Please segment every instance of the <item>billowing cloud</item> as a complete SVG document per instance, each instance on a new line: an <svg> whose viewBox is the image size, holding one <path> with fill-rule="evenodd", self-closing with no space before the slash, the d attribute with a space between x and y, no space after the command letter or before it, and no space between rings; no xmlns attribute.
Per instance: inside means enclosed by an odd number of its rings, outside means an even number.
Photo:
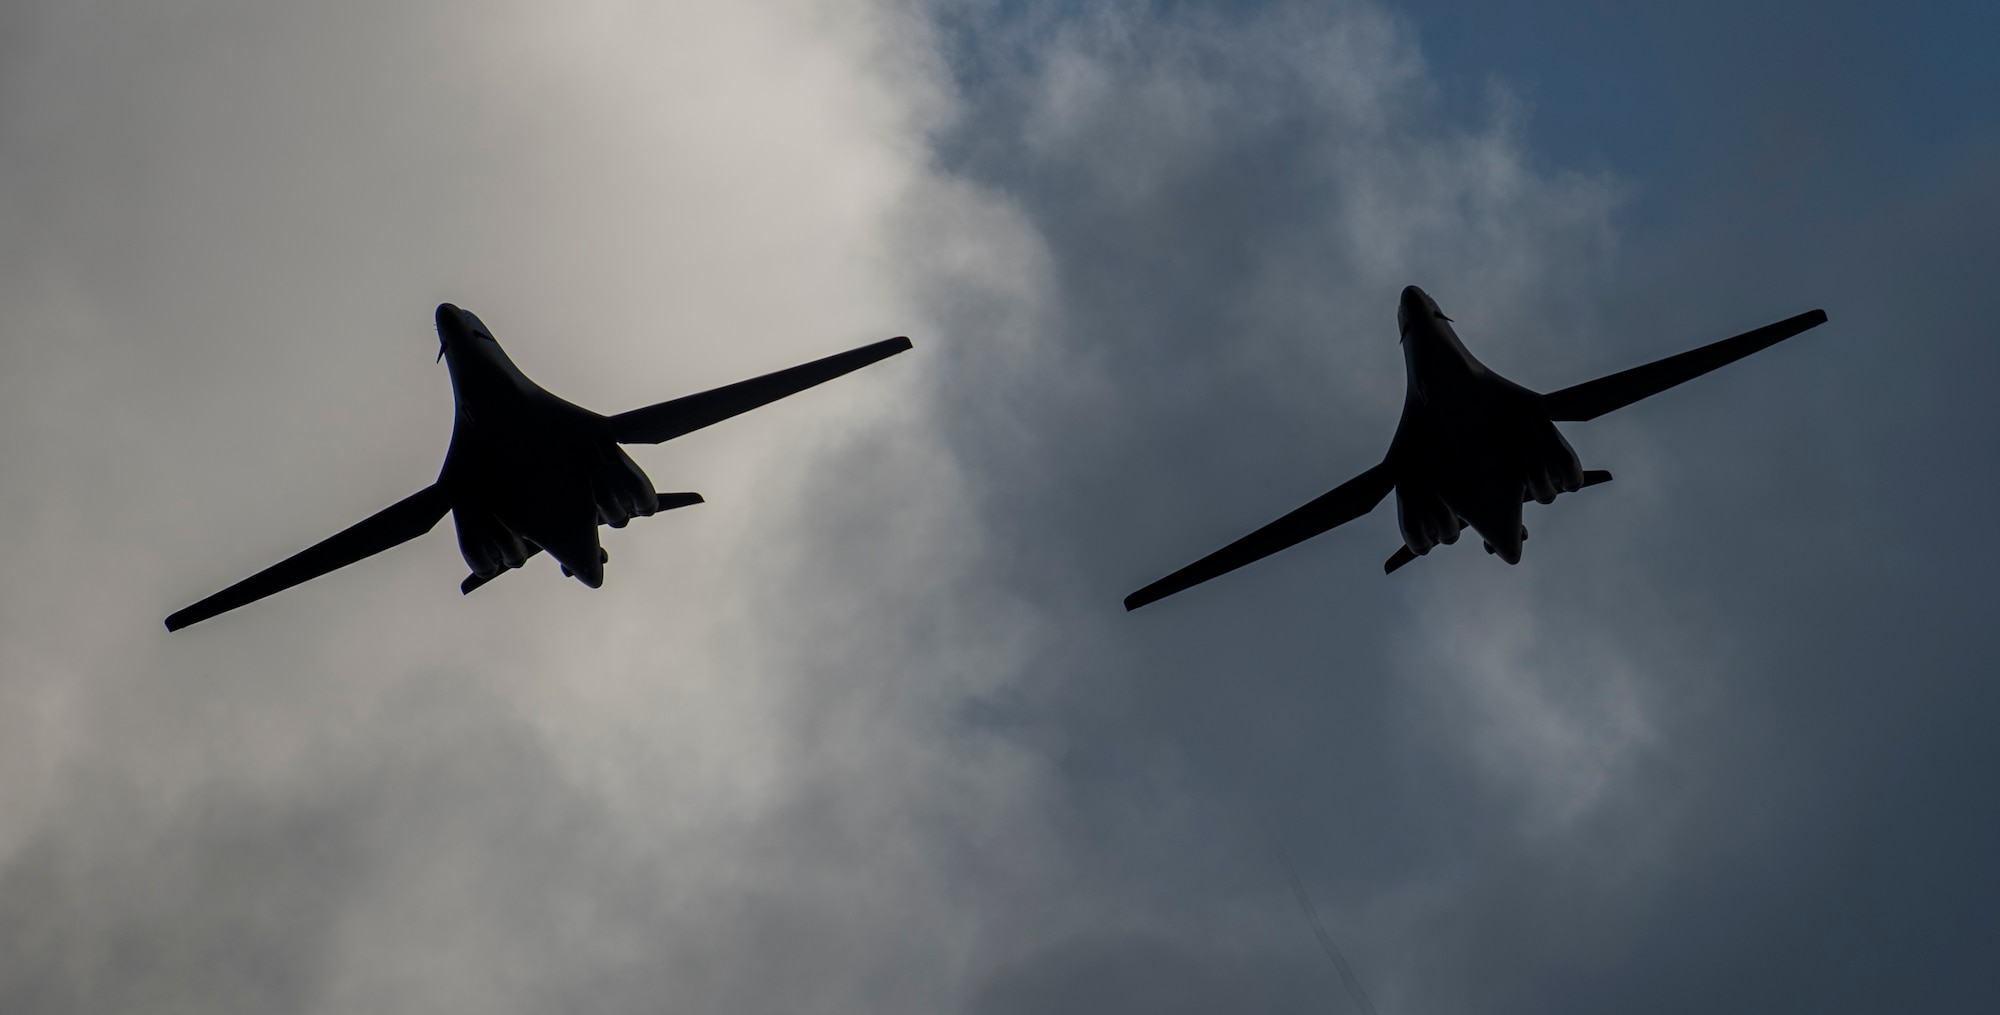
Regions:
<svg viewBox="0 0 2000 1015"><path fill-rule="evenodd" d="M1995 821L1974 809L1984 744L1982 549L1941 562L1878 475L1923 469L1926 518L1990 492L1981 442L1977 336L1973 243L1997 206L1972 154L1937 191L1814 216L1729 194L1654 240L1620 226L1647 181L1555 165L1530 142L1534 110L1497 79L1471 113L1444 98L1414 23L1381 4L747 4L475 6L447 2L281 10L220 0L179 6L17 5L0 28L0 330L0 547L0 1007L10 1011L1283 1011L1345 1005L1269 847L1283 841L1380 1011L1879 1010L1975 1000ZM449 429L428 311L446 298L478 311L529 374L580 404L615 411L903 332L916 352L638 457L662 489L699 489L709 502L611 534L607 587L592 593L535 566L461 599L457 550L443 533L170 638L160 616L430 481ZM1432 291L1487 363L1546 388L1825 302L1835 325L1636 415L1572 429L1578 451L1619 481L1531 511L1528 560L1511 570L1463 544L1383 579L1396 534L1385 513L1133 615L1119 597L1377 461L1401 403L1393 299L1411 281ZM1940 339L1901 358L1872 338L1902 320Z"/></svg>
<svg viewBox="0 0 2000 1015"><path fill-rule="evenodd" d="M709 503L611 537L611 586L594 595L542 567L460 598L458 556L447 531L171 638L160 616L431 481L449 435L449 388L432 359L431 307L447 299L478 310L525 369L563 396L609 411L711 386L914 328L886 224L924 173L922 132L943 99L921 20L895 9L799 4L682 7L394 5L282 10L222 2L161 8L110 5L16 8L0 129L5 256L6 607L0 898L0 1006L12 1010L798 1010L934 1009L964 938L934 834L992 821L981 801L1022 796L1031 761L988 763L924 725L952 688L912 700L809 659L777 669L765 647L803 637L785 525L805 477L860 429L921 430L923 357L909 356L641 457L662 489L701 489ZM949 512L949 488L902 507L860 486L845 494L921 527Z"/></svg>

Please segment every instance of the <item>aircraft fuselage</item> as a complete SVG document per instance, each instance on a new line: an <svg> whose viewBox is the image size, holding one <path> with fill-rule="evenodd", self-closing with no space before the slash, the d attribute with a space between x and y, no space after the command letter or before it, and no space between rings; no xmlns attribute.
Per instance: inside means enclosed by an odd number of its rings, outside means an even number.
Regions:
<svg viewBox="0 0 2000 1015"><path fill-rule="evenodd" d="M1497 555L1511 564L1520 561L1522 540L1521 507L1525 498L1548 504L1559 493L1580 489L1585 481L1580 460L1542 409L1541 396L1494 373L1468 351L1434 301L1417 286L1404 289L1398 313L1407 375L1406 403L1387 460L1396 485L1399 526L1407 547L1417 555L1457 540L1464 524L1478 532Z"/></svg>
<svg viewBox="0 0 2000 1015"><path fill-rule="evenodd" d="M623 526L631 517L655 514L661 503L648 477L606 432L604 417L551 394L523 374L475 315L447 303L436 310L442 355L449 367L455 402L454 428L439 482L449 496L462 554L478 582L522 564L538 550L546 550L565 570L592 588L602 585L604 556L598 541L597 525Z"/></svg>

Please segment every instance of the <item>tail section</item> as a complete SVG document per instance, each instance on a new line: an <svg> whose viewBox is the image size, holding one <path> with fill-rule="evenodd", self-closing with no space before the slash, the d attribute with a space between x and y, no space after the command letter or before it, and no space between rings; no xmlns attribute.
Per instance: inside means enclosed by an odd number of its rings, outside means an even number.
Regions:
<svg viewBox="0 0 2000 1015"><path fill-rule="evenodd" d="M519 559L484 573L476 571L468 575L461 583L461 595L467 595L509 570L521 566L526 560L541 551L543 547L523 541L525 552ZM698 493L692 492L658 493L658 512L703 503L705 499ZM598 552L600 567L608 562L608 553L600 545ZM565 577L575 577L566 564L561 568Z"/></svg>
<svg viewBox="0 0 2000 1015"><path fill-rule="evenodd" d="M1417 559L1419 555L1406 544L1401 547L1384 562L1384 574L1390 574ZM1584 488L1609 482L1614 478L1608 470L1585 470L1582 474L1583 478L1581 486ZM1525 542L1527 538L1527 531L1524 526L1519 526L1519 542ZM1488 553L1497 553L1497 548L1488 540L1484 545ZM1518 562L1519 543L1515 543L1515 558L1508 563ZM1458 521L1461 526L1465 524L1462 519ZM1524 500L1532 494L1524 495Z"/></svg>
<svg viewBox="0 0 2000 1015"><path fill-rule="evenodd" d="M1515 502L1506 509L1496 511L1494 517L1487 517L1475 520L1474 528L1484 539L1489 550L1510 565L1519 564L1526 535L1525 527L1521 524L1522 502Z"/></svg>

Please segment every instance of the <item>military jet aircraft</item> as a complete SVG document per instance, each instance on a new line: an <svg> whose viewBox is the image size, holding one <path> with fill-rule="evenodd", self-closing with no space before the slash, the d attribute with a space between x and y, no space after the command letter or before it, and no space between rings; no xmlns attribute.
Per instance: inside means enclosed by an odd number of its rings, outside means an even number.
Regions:
<svg viewBox="0 0 2000 1015"><path fill-rule="evenodd" d="M1453 544L1468 526L1483 538L1487 552L1517 564L1528 532L1522 524L1522 505L1529 499L1548 505L1557 495L1611 480L1609 471L1587 470L1553 424L1594 419L1766 348L1827 321L1826 313L1817 309L1697 349L1551 393L1540 394L1504 379L1468 352L1432 297L1413 285L1402 291L1398 319L1408 380L1404 410L1384 461L1274 522L1126 597L1125 608L1131 611L1273 554L1370 512L1394 489L1403 544L1383 565L1389 574L1441 544Z"/></svg>
<svg viewBox="0 0 2000 1015"><path fill-rule="evenodd" d="M460 585L465 595L543 550L588 588L601 587L608 556L599 544L597 526L623 527L630 519L703 501L697 493L657 493L646 475L618 445L663 442L767 404L912 348L908 337L893 338L749 380L607 417L582 408L547 392L523 374L476 315L446 302L435 311L441 360L448 363L456 407L452 438L437 482L328 539L166 618L166 628L175 631L343 567L428 532L449 512L454 515L461 552L472 572Z"/></svg>

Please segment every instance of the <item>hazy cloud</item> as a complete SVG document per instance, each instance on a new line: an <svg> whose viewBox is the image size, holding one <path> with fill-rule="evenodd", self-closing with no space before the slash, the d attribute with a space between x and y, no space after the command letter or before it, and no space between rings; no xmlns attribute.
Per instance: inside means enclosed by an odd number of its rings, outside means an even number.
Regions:
<svg viewBox="0 0 2000 1015"><path fill-rule="evenodd" d="M0 23L0 449L8 574L0 589L0 1006L10 1011L822 1011L1345 1010L1265 838L1281 838L1378 1007L1385 1012L1977 1009L1987 987L1999 822L1977 805L1992 765L1991 550L1966 526L1993 492L1985 240L1996 220L1991 150L1959 141L1925 182L1824 168L1882 155L1831 108L1855 92L1732 69L1730 128L1665 181L1555 164L1532 144L1535 109L1499 78L1470 113L1444 93L1416 20L1378 4L1012 4L375 5L287 9L214 3L15 5ZM449 431L429 309L446 298L477 310L528 372L565 398L614 411L904 332L915 353L638 458L662 489L700 489L709 503L610 535L607 587L590 593L536 566L461 599L457 550L442 534L170 638L160 616L430 481ZM1528 560L1511 570L1464 544L1383 579L1396 538L1385 513L1132 616L1118 598L1377 461L1402 398L1393 300L1407 282L1428 287L1486 361L1526 385L1550 388L1824 303L1832 325L1655 406L1567 432L1617 482L1530 512ZM1765 108L1824 152L1763 190L1715 186L1737 163L1768 167ZM1707 37L1660 30L1661 74L1692 81Z"/></svg>

